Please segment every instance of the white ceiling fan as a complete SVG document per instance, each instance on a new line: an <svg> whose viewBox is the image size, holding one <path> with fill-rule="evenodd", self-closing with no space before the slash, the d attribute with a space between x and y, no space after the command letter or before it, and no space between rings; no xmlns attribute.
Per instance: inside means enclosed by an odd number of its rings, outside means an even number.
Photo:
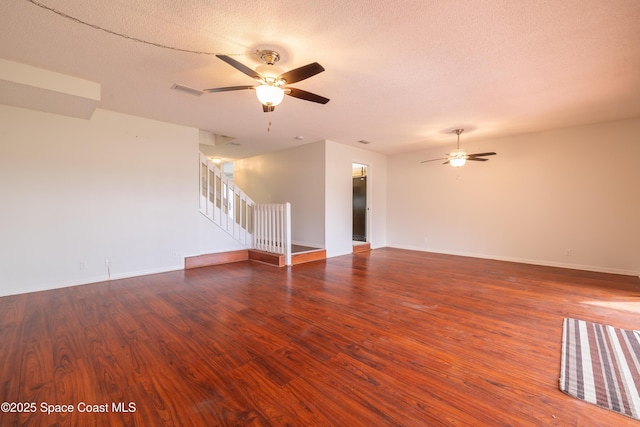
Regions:
<svg viewBox="0 0 640 427"><path fill-rule="evenodd" d="M452 132L457 134L457 146L456 150L450 153L446 153L447 157L427 160L420 162L423 163L441 160L445 160L444 164L450 164L454 167L460 167L464 165L467 160L472 161L488 161L489 159L483 157L488 156L494 155L498 154L494 152L490 152L467 154L465 150L460 149L460 143L459 145L460 135L465 129L456 129Z"/></svg>

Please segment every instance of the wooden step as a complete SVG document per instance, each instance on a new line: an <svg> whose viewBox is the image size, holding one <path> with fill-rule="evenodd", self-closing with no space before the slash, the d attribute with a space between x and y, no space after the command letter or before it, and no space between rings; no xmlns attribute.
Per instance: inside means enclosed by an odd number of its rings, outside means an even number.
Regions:
<svg viewBox="0 0 640 427"><path fill-rule="evenodd" d="M354 243L352 252L355 253L368 252L371 250L370 245L370 243L362 243L360 244L355 244Z"/></svg>
<svg viewBox="0 0 640 427"><path fill-rule="evenodd" d="M286 263L284 255L251 249L247 250L243 250L194 256L185 258L185 269L189 269L242 261L252 260L279 267L284 267ZM292 254L292 265L321 260L326 259L326 249L314 249Z"/></svg>
<svg viewBox="0 0 640 427"><path fill-rule="evenodd" d="M249 254L247 250L236 250L238 251L233 251L200 255L196 256L186 257L184 266L185 270L190 269L209 266L242 261L245 261L249 259Z"/></svg>
<svg viewBox="0 0 640 427"><path fill-rule="evenodd" d="M286 263L284 255L260 251L251 249L253 250L249 250L249 259L260 262L280 267L284 267ZM322 260L326 259L326 249L316 249L292 254L291 259L292 265L295 265L309 262Z"/></svg>
<svg viewBox="0 0 640 427"><path fill-rule="evenodd" d="M256 261L279 267L285 267L285 259L284 255L251 249L247 252L249 252L249 260Z"/></svg>
<svg viewBox="0 0 640 427"><path fill-rule="evenodd" d="M303 263L322 260L326 259L326 249L318 249L297 253L292 253L292 265L302 264Z"/></svg>

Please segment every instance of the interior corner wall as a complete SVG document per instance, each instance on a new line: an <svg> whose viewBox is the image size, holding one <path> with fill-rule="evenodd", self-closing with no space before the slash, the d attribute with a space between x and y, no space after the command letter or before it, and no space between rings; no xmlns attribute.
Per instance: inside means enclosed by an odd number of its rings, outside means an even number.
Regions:
<svg viewBox="0 0 640 427"><path fill-rule="evenodd" d="M420 160L441 157L444 147L424 151L394 155L389 158L389 182L388 237L390 246L438 252L633 275L640 275L640 142L640 118L475 142L461 138L461 146L471 152L497 151L497 155L486 162L470 162L462 168L453 168L436 162L421 164Z"/></svg>
<svg viewBox="0 0 640 427"><path fill-rule="evenodd" d="M347 254L352 252L353 218L353 196L352 163L367 164L367 205L369 209L367 216L368 238L372 248L386 246L387 242L387 156L375 152L330 141L326 141L326 160L327 168L325 186L326 190L325 197L326 220L325 245L329 257Z"/></svg>
<svg viewBox="0 0 640 427"><path fill-rule="evenodd" d="M233 181L258 204L279 203L291 202L291 223L292 241L299 244L317 247L325 247L325 201L324 197L325 161L324 142L320 141L240 160L234 162Z"/></svg>
<svg viewBox="0 0 640 427"><path fill-rule="evenodd" d="M198 254L198 133L195 129L97 109L90 121L0 105L0 295L15 294L106 280L183 268L183 256Z"/></svg>

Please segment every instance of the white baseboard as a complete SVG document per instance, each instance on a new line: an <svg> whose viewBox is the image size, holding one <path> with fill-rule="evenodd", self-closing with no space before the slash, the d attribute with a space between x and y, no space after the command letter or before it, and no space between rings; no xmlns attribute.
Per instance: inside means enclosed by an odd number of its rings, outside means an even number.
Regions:
<svg viewBox="0 0 640 427"><path fill-rule="evenodd" d="M439 249L421 247L406 245L388 245L387 247L410 250L468 257L497 260L527 264L571 269L604 273L634 276L640 277L640 272L638 271L597 266L554 262L555 261L538 260L482 254L453 251L446 251Z"/></svg>
<svg viewBox="0 0 640 427"><path fill-rule="evenodd" d="M184 270L184 264L176 265L146 270L113 274L109 278L108 274L75 280L70 280L54 283L50 283L40 286L33 286L28 288L18 289L8 289L0 294L0 297L14 295L58 289L69 287L86 285L96 283L141 276Z"/></svg>

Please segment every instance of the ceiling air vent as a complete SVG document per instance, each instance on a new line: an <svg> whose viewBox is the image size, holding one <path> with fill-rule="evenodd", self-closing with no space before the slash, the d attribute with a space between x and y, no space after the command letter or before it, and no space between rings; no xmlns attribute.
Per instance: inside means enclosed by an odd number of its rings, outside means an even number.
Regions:
<svg viewBox="0 0 640 427"><path fill-rule="evenodd" d="M182 85L178 84L174 84L171 88L171 89L180 91L193 95L197 96L201 96L203 93L203 91L197 89Z"/></svg>

